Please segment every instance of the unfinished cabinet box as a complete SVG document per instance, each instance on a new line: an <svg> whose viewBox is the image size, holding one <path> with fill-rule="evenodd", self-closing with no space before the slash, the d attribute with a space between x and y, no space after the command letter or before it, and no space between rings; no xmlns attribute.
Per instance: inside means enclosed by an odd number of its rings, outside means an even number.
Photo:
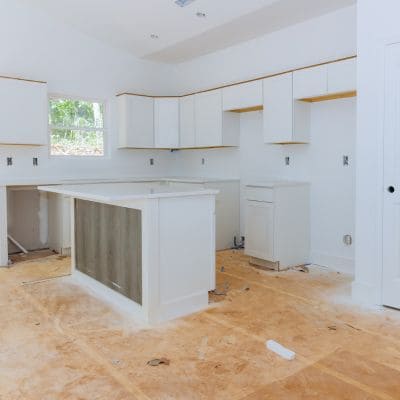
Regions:
<svg viewBox="0 0 400 400"><path fill-rule="evenodd" d="M262 83L259 79L258 81L249 82L224 88L223 89L223 111L249 111L259 109L261 109L263 102L263 98Z"/></svg>
<svg viewBox="0 0 400 400"><path fill-rule="evenodd" d="M155 98L154 103L154 118L155 148L179 148L179 98Z"/></svg>
<svg viewBox="0 0 400 400"><path fill-rule="evenodd" d="M309 184L284 182L286 183L269 183L246 186L246 192L245 253L252 257L251 262L261 266L280 270L308 263L310 240L310 213Z"/></svg>
<svg viewBox="0 0 400 400"><path fill-rule="evenodd" d="M293 73L288 73L268 78L263 80L264 103L263 110L264 142L270 144L308 143L310 135L310 104L293 100Z"/></svg>
<svg viewBox="0 0 400 400"><path fill-rule="evenodd" d="M154 148L155 144L154 135L154 99L150 97L132 95L128 94L124 94L117 97L119 117L119 148Z"/></svg>
<svg viewBox="0 0 400 400"><path fill-rule="evenodd" d="M343 93L356 91L357 85L357 65L356 58L351 59L328 64L328 92L333 94L338 93Z"/></svg>
<svg viewBox="0 0 400 400"><path fill-rule="evenodd" d="M325 95L328 93L328 69L327 65L320 66L304 69L293 72L293 99L301 99L317 97Z"/></svg>
<svg viewBox="0 0 400 400"><path fill-rule="evenodd" d="M212 147L239 146L240 123L239 114L231 112L224 112L222 109L222 90L214 90L195 95L195 118L196 140L196 147Z"/></svg>
<svg viewBox="0 0 400 400"><path fill-rule="evenodd" d="M194 95L186 96L179 99L180 113L180 148L191 148L196 147L196 139L195 116L195 112Z"/></svg>
<svg viewBox="0 0 400 400"><path fill-rule="evenodd" d="M18 79L0 77L0 144L27 145L48 145L48 108L47 87L47 83L29 81Z"/></svg>

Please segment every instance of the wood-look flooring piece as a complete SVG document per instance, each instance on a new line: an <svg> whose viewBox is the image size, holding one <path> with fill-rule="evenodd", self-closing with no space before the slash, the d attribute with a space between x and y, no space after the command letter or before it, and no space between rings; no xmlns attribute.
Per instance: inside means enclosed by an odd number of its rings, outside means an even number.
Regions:
<svg viewBox="0 0 400 400"><path fill-rule="evenodd" d="M143 326L90 294L70 277L46 280L69 272L69 259L56 256L23 262L0 272L0 398L17 400L56 399L108 399L112 400L149 399L219 399L255 400L272 399L350 399L400 399L400 312L387 309L366 309L353 304L350 297L351 277L311 265L308 273L292 270L282 272L257 270L249 265L248 258L238 251L226 251L217 253L217 292L210 295L210 307L206 311L156 327ZM297 353L294 361L286 361L266 349L264 342L272 338ZM147 364L149 360L164 357L171 363L154 367Z"/></svg>

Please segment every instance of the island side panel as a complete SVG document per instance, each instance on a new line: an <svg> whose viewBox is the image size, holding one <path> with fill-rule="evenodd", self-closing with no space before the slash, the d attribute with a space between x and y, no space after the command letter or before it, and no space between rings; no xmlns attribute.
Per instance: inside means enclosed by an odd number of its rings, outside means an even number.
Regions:
<svg viewBox="0 0 400 400"><path fill-rule="evenodd" d="M6 186L0 186L0 267L4 267L8 266L8 246L7 229L8 225L7 220L7 190Z"/></svg>
<svg viewBox="0 0 400 400"><path fill-rule="evenodd" d="M90 276L103 284L137 303L142 305L142 274L141 211L117 206L75 199L75 263L76 269Z"/></svg>

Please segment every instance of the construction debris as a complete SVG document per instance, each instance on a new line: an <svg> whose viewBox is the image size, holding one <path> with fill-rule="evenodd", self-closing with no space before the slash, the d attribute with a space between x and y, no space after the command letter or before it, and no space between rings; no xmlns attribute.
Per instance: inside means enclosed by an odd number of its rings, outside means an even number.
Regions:
<svg viewBox="0 0 400 400"><path fill-rule="evenodd" d="M158 366L162 364L165 365L170 365L170 360L166 358L155 358L157 359L153 359L147 362L148 365L153 366Z"/></svg>
<svg viewBox="0 0 400 400"><path fill-rule="evenodd" d="M303 265L304 266L299 266L292 268L295 270L299 272L308 273L309 273L309 268L307 266Z"/></svg>
<svg viewBox="0 0 400 400"><path fill-rule="evenodd" d="M278 355L283 358L290 361L295 359L296 353L286 348L277 342L273 340L268 340L266 343L266 347L270 350Z"/></svg>
<svg viewBox="0 0 400 400"><path fill-rule="evenodd" d="M211 291L210 293L217 296L226 296L229 288L230 287L229 283L225 282L223 285L223 289L219 289L217 288Z"/></svg>
<svg viewBox="0 0 400 400"><path fill-rule="evenodd" d="M337 326L333 325L329 326L328 325L328 329L332 331L336 331L337 330Z"/></svg>

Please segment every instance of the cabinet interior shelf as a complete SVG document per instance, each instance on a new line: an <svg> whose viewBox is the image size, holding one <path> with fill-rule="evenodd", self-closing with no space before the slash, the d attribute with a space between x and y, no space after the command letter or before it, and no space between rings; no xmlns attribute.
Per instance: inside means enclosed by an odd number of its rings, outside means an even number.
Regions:
<svg viewBox="0 0 400 400"><path fill-rule="evenodd" d="M345 92L330 94L315 97L298 99L301 101L311 103L326 101L338 99L350 98L358 96L357 95L357 91L348 91L350 92Z"/></svg>

